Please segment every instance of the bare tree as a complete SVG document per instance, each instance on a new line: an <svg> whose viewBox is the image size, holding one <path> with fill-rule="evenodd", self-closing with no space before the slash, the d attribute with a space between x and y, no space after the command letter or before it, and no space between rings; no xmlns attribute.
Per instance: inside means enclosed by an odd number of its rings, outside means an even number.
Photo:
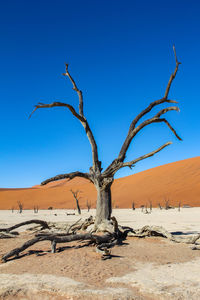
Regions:
<svg viewBox="0 0 200 300"><path fill-rule="evenodd" d="M135 210L135 203L136 202L132 201L132 210Z"/></svg>
<svg viewBox="0 0 200 300"><path fill-rule="evenodd" d="M153 201L149 200L149 204L150 212L152 212L152 202Z"/></svg>
<svg viewBox="0 0 200 300"><path fill-rule="evenodd" d="M132 168L137 162L150 157L162 150L173 142L168 142L158 148L158 149L127 162L125 160L128 148L133 140L142 130L142 129L151 124L163 123L169 127L169 128L178 139L181 140L176 131L163 115L170 111L179 111L178 106L171 106L162 109L152 117L146 119L142 121L140 120L144 117L155 107L161 104L170 103L177 104L177 101L168 98L169 93L172 83L176 76L180 63L177 58L175 47L173 47L176 65L174 71L170 77L163 97L152 102L132 120L127 135L123 144L122 145L118 155L107 168L103 171L99 157L97 145L92 131L83 109L83 96L82 91L78 88L76 83L69 72L68 65L66 63L66 70L63 75L69 78L73 86L73 90L77 93L79 100L79 107L78 111L71 104L60 102L54 102L50 104L38 103L29 117L37 110L43 108L65 107L72 113L74 117L80 121L84 129L91 146L92 154L92 165L89 169L89 173L85 173L77 171L70 173L57 175L42 182L41 185L45 185L53 181L64 179L71 180L76 177L82 177L90 181L95 185L97 192L96 217L95 221L96 226L106 219L109 220L111 216L112 207L111 194L111 186L114 180L114 176L119 169L126 167Z"/></svg>
<svg viewBox="0 0 200 300"><path fill-rule="evenodd" d="M91 202L87 201L89 200L87 198L86 205L88 212L90 211L91 207Z"/></svg>
<svg viewBox="0 0 200 300"><path fill-rule="evenodd" d="M167 210L171 208L169 204L170 201L169 198L165 197L164 199L165 203L165 209Z"/></svg>
<svg viewBox="0 0 200 300"><path fill-rule="evenodd" d="M19 210L19 213L22 213L23 209L23 203L22 205L21 201L17 201L18 206Z"/></svg>
<svg viewBox="0 0 200 300"><path fill-rule="evenodd" d="M34 206L33 211L34 209L34 213L38 213L39 207L38 206Z"/></svg>
<svg viewBox="0 0 200 300"><path fill-rule="evenodd" d="M77 209L79 214L81 214L81 210L80 207L79 202L80 196L78 199L78 194L79 194L82 192L78 190L74 191L72 189L69 191L71 191L76 202Z"/></svg>

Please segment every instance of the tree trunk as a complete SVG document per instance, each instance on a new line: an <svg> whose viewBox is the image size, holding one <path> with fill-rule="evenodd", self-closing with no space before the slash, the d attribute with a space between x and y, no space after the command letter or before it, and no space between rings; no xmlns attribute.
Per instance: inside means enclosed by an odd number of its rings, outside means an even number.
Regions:
<svg viewBox="0 0 200 300"><path fill-rule="evenodd" d="M111 215L112 211L111 192L111 184L101 187L99 186L96 186L97 192L97 200L96 211L96 215L95 224L97 225L101 223L106 220L110 220Z"/></svg>

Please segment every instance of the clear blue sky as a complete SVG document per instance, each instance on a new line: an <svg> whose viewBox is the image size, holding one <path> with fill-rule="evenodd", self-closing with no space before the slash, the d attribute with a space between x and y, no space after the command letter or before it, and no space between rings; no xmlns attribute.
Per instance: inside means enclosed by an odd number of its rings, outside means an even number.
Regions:
<svg viewBox="0 0 200 300"><path fill-rule="evenodd" d="M105 168L116 156L126 136L131 120L152 101L162 97L170 75L175 66L172 45L176 45L177 55L182 64L172 87L169 98L178 100L181 112L169 112L167 117L183 138L183 142L178 141L164 124L156 124L149 126L134 140L128 152L127 161L153 150L168 141L174 143L155 156L137 164L133 170L125 169L117 174L118 177L124 176L163 164L192 157L199 156L200 142L199 136L200 130L199 120L200 102L199 96L200 68L200 1L172 1L96 0L30 1L1 1L0 18L0 97L1 101L0 110L0 187L26 187L38 184L43 180L55 175L78 170L87 172L91 164L91 156L90 145L80 124L66 109L60 108L38 110L29 121L28 116L37 102L49 103L56 100L70 103L77 107L78 103L77 96L71 88L71 83L62 76L65 61L69 63L70 71L84 95L84 111L93 130L99 149L100 158Z"/></svg>

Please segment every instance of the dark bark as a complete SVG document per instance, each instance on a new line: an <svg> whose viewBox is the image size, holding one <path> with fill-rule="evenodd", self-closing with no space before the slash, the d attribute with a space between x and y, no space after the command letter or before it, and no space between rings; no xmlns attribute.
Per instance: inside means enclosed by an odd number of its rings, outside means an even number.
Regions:
<svg viewBox="0 0 200 300"><path fill-rule="evenodd" d="M9 232L15 229L25 225L33 224L37 224L41 225L43 229L49 229L49 227L46 221L40 220L30 220L28 221L22 222L8 228L0 228L0 231L5 232Z"/></svg>
<svg viewBox="0 0 200 300"><path fill-rule="evenodd" d="M90 233L86 233L84 234L75 234L63 236L59 235L52 234L42 235L37 236L34 238L26 242L20 247L14 249L7 253L2 257L2 261L6 262L8 259L14 256L18 257L20 253L36 243L47 240L51 241L51 250L54 254L56 251L56 244L59 243L64 243L73 241L77 241L82 240L80 241L87 240L91 241L94 243L98 246L102 246L100 245L103 244L113 242L114 238L114 235L108 234L106 234L102 236L94 235Z"/></svg>
<svg viewBox="0 0 200 300"><path fill-rule="evenodd" d="M80 191L78 190L79 191L75 191L71 190L71 191L76 202L77 209L79 214L81 214L81 211L79 203L78 195Z"/></svg>

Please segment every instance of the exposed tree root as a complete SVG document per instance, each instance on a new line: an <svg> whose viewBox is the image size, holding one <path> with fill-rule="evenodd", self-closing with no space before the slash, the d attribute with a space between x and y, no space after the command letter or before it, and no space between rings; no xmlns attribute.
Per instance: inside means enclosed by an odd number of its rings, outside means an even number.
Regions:
<svg viewBox="0 0 200 300"><path fill-rule="evenodd" d="M26 242L20 247L14 249L9 252L2 257L2 260L5 262L10 258L13 256L19 256L20 253L31 246L39 242L47 240L51 241L52 253L56 253L56 245L59 243L64 243L74 241L88 241L88 240L92 242L103 251L103 255L107 254L106 249L111 243L114 239L114 236L107 234L106 234L102 236L94 235L90 233L86 233L84 234L75 234L63 236L52 234L41 234L37 235L32 239ZM104 243L107 247L104 247L104 252L101 248L102 243L103 245Z"/></svg>
<svg viewBox="0 0 200 300"><path fill-rule="evenodd" d="M51 252L55 254L57 244L61 243L65 243L75 241L88 241L84 246L88 246L92 244L96 246L96 252L101 254L101 259L106 259L111 257L111 248L120 243L124 239L128 236L143 238L149 236L158 236L166 238L174 242L181 243L191 244L195 244L200 237L200 234L191 237L187 237L181 238L173 235L162 227L160 226L144 226L143 228L136 230L131 229L133 228L119 226L115 217L113 217L111 221L103 223L102 227L107 233L102 235L94 234L94 232L82 232L85 230L91 225L95 223L93 217L91 217L80 223L80 219L69 227L67 231L63 233L59 232L43 232L36 234L34 238L26 242L20 247L14 249L7 253L2 257L2 261L5 262L12 257L18 257L20 253L36 243L43 241L51 241ZM30 221L21 223L17 225L11 227L7 229L8 231L12 228L16 228L20 226L33 223L39 220L32 220ZM195 250L200 250L200 245L196 245L196 246L191 249ZM47 223L42 221L37 222L48 227ZM100 227L96 228L98 232Z"/></svg>
<svg viewBox="0 0 200 300"><path fill-rule="evenodd" d="M177 237L173 235L161 226L147 226L149 225L142 227L141 229L130 231L128 232L128 236L130 236L142 238L148 236L160 236L166 238L170 240L178 243L195 244L198 239L200 239L200 234L190 237Z"/></svg>
<svg viewBox="0 0 200 300"><path fill-rule="evenodd" d="M22 226L32 224L32 223L41 225L42 227L42 229L49 229L49 227L46 221L40 220L31 220L23 222L22 222L8 228L0 228L0 232L5 232L7 233L13 230Z"/></svg>
<svg viewBox="0 0 200 300"><path fill-rule="evenodd" d="M18 234L18 232L7 233L5 232L0 232L0 239L9 238L15 238Z"/></svg>

